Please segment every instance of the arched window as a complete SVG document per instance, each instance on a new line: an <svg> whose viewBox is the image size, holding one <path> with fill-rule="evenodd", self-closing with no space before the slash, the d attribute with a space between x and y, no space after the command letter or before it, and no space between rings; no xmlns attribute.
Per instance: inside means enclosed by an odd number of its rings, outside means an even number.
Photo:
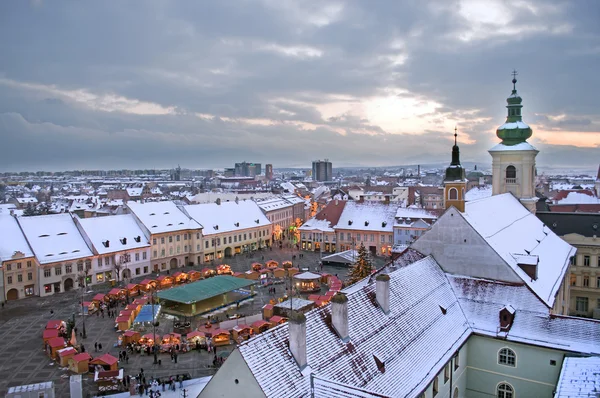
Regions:
<svg viewBox="0 0 600 398"><path fill-rule="evenodd" d="M455 188L450 188L448 192L448 199L451 200L457 200L458 198L458 190Z"/></svg>
<svg viewBox="0 0 600 398"><path fill-rule="evenodd" d="M510 384L503 382L504 383L500 383L497 387L497 398L514 398L514 390L512 386Z"/></svg>
<svg viewBox="0 0 600 398"><path fill-rule="evenodd" d="M516 367L516 355L514 351L509 348L502 348L498 353L498 363L504 365L514 367Z"/></svg>
<svg viewBox="0 0 600 398"><path fill-rule="evenodd" d="M516 168L513 166L511 165L506 168L506 178L509 179L515 179L516 177Z"/></svg>

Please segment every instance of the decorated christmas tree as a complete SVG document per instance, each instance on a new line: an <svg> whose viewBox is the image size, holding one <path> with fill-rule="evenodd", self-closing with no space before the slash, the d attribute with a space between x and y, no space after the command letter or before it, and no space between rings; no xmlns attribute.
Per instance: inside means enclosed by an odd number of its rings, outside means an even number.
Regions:
<svg viewBox="0 0 600 398"><path fill-rule="evenodd" d="M352 284L366 277L371 275L372 271L372 264L365 246L361 242L361 245L358 251L358 256L348 275L349 276L348 283Z"/></svg>

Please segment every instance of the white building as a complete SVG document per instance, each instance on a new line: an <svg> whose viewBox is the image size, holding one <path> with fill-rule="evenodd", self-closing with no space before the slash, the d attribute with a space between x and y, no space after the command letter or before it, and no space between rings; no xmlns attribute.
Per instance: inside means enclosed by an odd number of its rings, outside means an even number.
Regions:
<svg viewBox="0 0 600 398"><path fill-rule="evenodd" d="M180 207L170 201L142 203L129 202L127 205L147 239L152 243L152 254L151 263L153 272L163 271L167 269L175 269L191 263L201 264L203 258L202 235L202 225L183 212Z"/></svg>
<svg viewBox="0 0 600 398"><path fill-rule="evenodd" d="M148 239L131 214L80 219L76 216L74 219L88 245L97 257L92 264L91 276L94 283L100 283L113 279L120 280L150 274L152 270L150 261L151 253L151 246Z"/></svg>
<svg viewBox="0 0 600 398"><path fill-rule="evenodd" d="M19 217L18 221L25 236L37 259L39 264L38 280L40 285L40 296L45 296L69 290L78 286L82 280L86 278L86 284L95 283L89 275L85 278L85 271L91 271L94 255L88 246L77 228L70 214L51 215L24 217Z"/></svg>
<svg viewBox="0 0 600 398"><path fill-rule="evenodd" d="M204 261L223 258L269 246L271 243L272 225L255 202L248 200L248 201L212 203L207 204L189 205L182 208L188 216L204 226L203 232L204 247Z"/></svg>
<svg viewBox="0 0 600 398"><path fill-rule="evenodd" d="M267 218L273 225L273 239L277 240L281 239L284 232L289 230L290 226L295 225L294 220L294 213L293 204L281 197L270 197L272 198L260 199L256 199L255 202L263 212Z"/></svg>
<svg viewBox="0 0 600 398"><path fill-rule="evenodd" d="M424 209L418 208L401 208L396 211L394 226L394 245L408 245L413 242L433 225L438 216Z"/></svg>

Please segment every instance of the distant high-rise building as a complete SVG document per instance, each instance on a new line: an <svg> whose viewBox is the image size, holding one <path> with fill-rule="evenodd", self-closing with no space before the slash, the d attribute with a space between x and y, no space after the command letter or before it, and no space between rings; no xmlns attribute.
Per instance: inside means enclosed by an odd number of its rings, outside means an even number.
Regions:
<svg viewBox="0 0 600 398"><path fill-rule="evenodd" d="M327 158L323 161L319 160L312 162L312 177L313 181L331 181L333 177L332 172L332 164Z"/></svg>
<svg viewBox="0 0 600 398"><path fill-rule="evenodd" d="M272 164L266 164L265 167L265 176L267 180L272 180L273 178L273 168Z"/></svg>
<svg viewBox="0 0 600 398"><path fill-rule="evenodd" d="M235 176L246 177L254 177L261 174L262 168L260 163L248 163L244 161L240 163L235 163Z"/></svg>

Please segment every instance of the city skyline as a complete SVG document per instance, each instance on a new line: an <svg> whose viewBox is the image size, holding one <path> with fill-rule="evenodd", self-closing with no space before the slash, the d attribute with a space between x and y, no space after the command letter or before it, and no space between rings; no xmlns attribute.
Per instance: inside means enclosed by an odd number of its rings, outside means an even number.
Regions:
<svg viewBox="0 0 600 398"><path fill-rule="evenodd" d="M494 132L505 120L513 67L519 71L517 88L523 99L523 118L534 130L530 142L539 149L538 166L595 168L600 157L600 114L596 106L600 80L595 70L600 60L600 29L595 18L600 9L596 2L488 1L484 8L479 1L430 2L420 7L390 2L366 5L334 1L323 7L317 2L262 1L219 4L175 3L144 3L144 9L128 3L79 3L37 1L0 4L0 48L4 56L0 66L0 135L4 147L0 171L147 168L223 168L245 159L281 167L309 168L312 160L328 157L335 167L440 163L449 162L453 130L457 126L462 160L491 164L487 150L499 141Z"/></svg>

